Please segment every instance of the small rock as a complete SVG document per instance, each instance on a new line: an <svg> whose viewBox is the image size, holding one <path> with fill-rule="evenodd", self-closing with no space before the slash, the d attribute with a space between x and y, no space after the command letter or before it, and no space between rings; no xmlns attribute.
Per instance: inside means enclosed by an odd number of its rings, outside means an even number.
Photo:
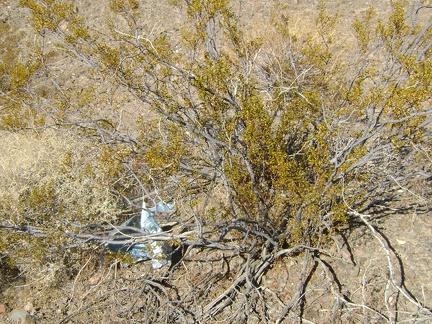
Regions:
<svg viewBox="0 0 432 324"><path fill-rule="evenodd" d="M10 312L9 316L11 321L17 323L22 323L26 321L27 316L30 316L28 312L22 309L14 309Z"/></svg>
<svg viewBox="0 0 432 324"><path fill-rule="evenodd" d="M2 314L6 312L6 306L5 305L0 303L0 314Z"/></svg>

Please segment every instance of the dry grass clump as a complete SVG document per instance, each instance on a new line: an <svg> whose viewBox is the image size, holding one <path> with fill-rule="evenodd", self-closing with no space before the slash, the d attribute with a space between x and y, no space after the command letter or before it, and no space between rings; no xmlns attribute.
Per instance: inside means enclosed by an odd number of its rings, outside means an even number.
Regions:
<svg viewBox="0 0 432 324"><path fill-rule="evenodd" d="M52 278L46 282L51 282L60 268L72 266L71 258L79 258L81 254L68 250L63 251L64 247L73 243L64 236L65 232L75 231L77 225L86 225L94 222L101 223L114 222L119 214L118 198L110 192L113 170L102 165L100 159L100 149L89 140L66 132L45 131L40 133L17 133L1 132L0 163L0 215L2 228L0 230L0 258L13 266L17 266L24 274ZM42 268L36 268L34 264L39 264Z"/></svg>
<svg viewBox="0 0 432 324"><path fill-rule="evenodd" d="M61 160L72 150L73 142L72 138L63 138L53 133L32 134L28 133L13 133L4 131L0 133L2 144L0 148L0 165L2 169L0 176L0 189L3 197L8 194L9 199L17 200L21 195L23 190L36 184L46 182L48 178L52 178L61 171L62 165Z"/></svg>
<svg viewBox="0 0 432 324"><path fill-rule="evenodd" d="M1 132L2 146L0 150L0 166L2 170L0 177L1 206L3 210L9 210L7 219L10 225L18 225L31 220L37 224L42 224L47 217L58 215L61 211L62 218L78 221L83 218L90 222L95 218L112 221L117 211L116 201L103 184L106 179L101 167L97 166L99 150L88 141L72 134L49 131L40 134L34 133L13 133Z"/></svg>

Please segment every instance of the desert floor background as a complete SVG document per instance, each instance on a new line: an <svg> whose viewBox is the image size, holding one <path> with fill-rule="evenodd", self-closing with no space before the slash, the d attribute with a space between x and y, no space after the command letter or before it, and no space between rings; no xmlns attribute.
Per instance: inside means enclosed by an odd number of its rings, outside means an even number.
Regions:
<svg viewBox="0 0 432 324"><path fill-rule="evenodd" d="M196 249L188 251L183 259L175 266L154 270L148 261L122 268L109 260L101 265L98 250L91 246L81 264L50 264L37 271L24 273L1 264L0 299L0 322L8 324L10 311L14 309L25 309L31 316L28 323L151 323L158 313L166 311L167 304L160 297L177 302L179 309L182 303L196 304L196 309L203 307L233 284L233 274L246 262L240 255ZM392 297L388 295L389 254L366 226L360 226L353 229L338 246L334 245L323 258L333 270L332 275L319 269L310 280L302 320L294 316L285 318L284 323L386 323L384 319L374 312L374 308L385 313L386 305ZM386 215L374 222L395 252L390 258L401 264L405 284L411 295L401 297L399 309L405 322L427 323L432 321L432 315L419 315L414 304L409 301L414 297L426 306L432 306L432 217L430 212L410 210L405 213ZM0 173L16 172L30 177L38 170L54 168L66 145L79 147L81 142L73 137L55 134L44 139L31 135L13 134L2 130L0 134ZM249 321L275 323L284 305L294 297L305 266L303 254L280 258L265 276L260 294L266 295L268 319L251 314ZM339 13L342 20L340 37L350 39L346 29L351 25L354 16L372 6L382 14L390 12L390 1L369 1L327 0L328 11ZM271 1L256 1L244 0L234 2L245 26L254 34L265 37L265 24L274 9ZM153 26L155 34L179 23L176 11L164 1L149 0L143 1L144 17ZM312 20L316 12L316 2L304 0L285 2L299 34L314 27ZM133 107L139 103L132 100L123 103L124 94L120 90L107 96L107 106L97 108L115 114L120 112L112 107L120 104L124 120L124 131L128 133L128 122L132 123L137 117ZM0 19L15 24L25 36L29 29L26 11L18 6L17 1L1 0ZM76 1L79 11L96 26L104 16L103 8L98 1ZM80 73L72 68L73 62L59 60L52 68L67 79L69 73ZM225 323L226 313L208 321L214 323ZM342 306L339 291L353 302ZM186 322L190 320L179 315L178 322ZM159 306L153 309L145 308L152 303ZM332 276L338 279L332 282L327 279ZM230 312L236 312L234 303ZM0 182L5 187L12 185ZM401 200L401 205L410 203Z"/></svg>

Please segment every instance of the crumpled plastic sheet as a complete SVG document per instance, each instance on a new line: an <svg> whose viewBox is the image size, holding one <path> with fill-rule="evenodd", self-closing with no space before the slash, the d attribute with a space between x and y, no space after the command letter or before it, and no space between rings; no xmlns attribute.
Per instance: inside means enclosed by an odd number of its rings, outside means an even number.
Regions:
<svg viewBox="0 0 432 324"><path fill-rule="evenodd" d="M151 259L153 269L158 269L167 264L171 257L171 247L167 242L157 241L149 243L133 244L120 242L118 243L110 243L106 245L111 251L116 252L121 251L128 254L137 262ZM174 212L174 204L169 204L161 201L151 208L147 208L145 202L143 202L142 213L132 217L121 225L127 227L134 227L148 233L160 233L162 230L159 225L153 217L154 213L165 213L170 214ZM126 230L121 230L121 233L128 234L134 233L134 231L125 229ZM111 236L119 233L119 230L115 230L110 233Z"/></svg>

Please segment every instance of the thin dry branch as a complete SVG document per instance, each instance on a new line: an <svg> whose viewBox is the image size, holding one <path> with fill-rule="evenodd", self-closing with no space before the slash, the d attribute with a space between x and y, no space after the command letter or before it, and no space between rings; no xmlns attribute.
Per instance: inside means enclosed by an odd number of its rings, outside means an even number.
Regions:
<svg viewBox="0 0 432 324"><path fill-rule="evenodd" d="M390 245L387 238L379 231L368 221L369 215L362 214L355 211L351 211L352 214L360 218L365 225L369 228L373 236L377 239L380 244L386 255L388 268L389 269L390 277L391 282L397 290L400 293L410 302L417 307L419 314L426 314L432 317L432 312L431 308L418 301L416 297L412 295L404 285L403 270L403 266L401 261L397 255L394 250ZM397 311L396 306L392 306L393 315L390 319L391 322L396 322L397 318ZM397 297L393 299L397 301Z"/></svg>

